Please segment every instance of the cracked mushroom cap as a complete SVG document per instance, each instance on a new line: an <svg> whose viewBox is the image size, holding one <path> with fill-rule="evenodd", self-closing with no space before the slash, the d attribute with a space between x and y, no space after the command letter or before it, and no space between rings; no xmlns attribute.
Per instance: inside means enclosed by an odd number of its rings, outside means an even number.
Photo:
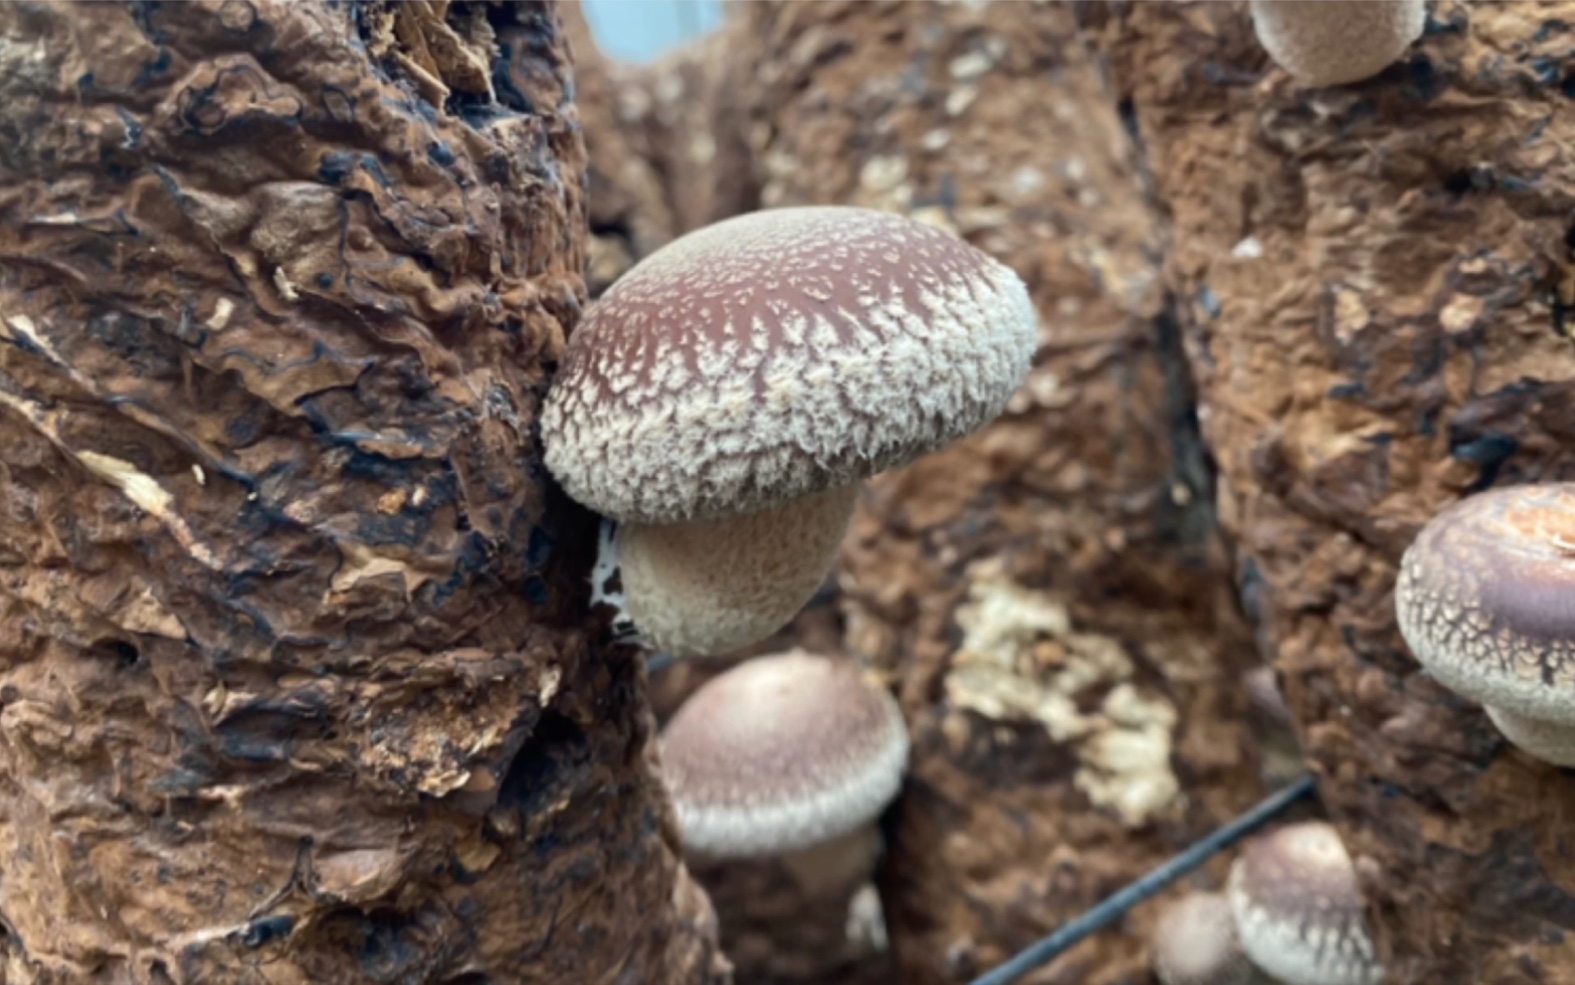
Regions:
<svg viewBox="0 0 1575 985"><path fill-rule="evenodd" d="M1542 722L1575 725L1575 573L1575 484L1546 484L1492 489L1452 504L1425 525L1402 558L1395 589L1396 616L1403 636L1418 661L1445 686L1495 709Z"/></svg>
<svg viewBox="0 0 1575 985"><path fill-rule="evenodd" d="M890 694L874 685L851 663L798 651L750 660L707 682L690 697L668 724L661 737L662 773L674 802L687 848L711 857L767 856L797 851L849 833L874 820L898 792L907 761L908 739L902 716Z"/></svg>
<svg viewBox="0 0 1575 985"><path fill-rule="evenodd" d="M1251 985L1256 973L1241 947L1230 906L1224 895L1219 893L1191 892L1167 908L1156 924L1151 944L1154 970L1162 985Z"/></svg>
<svg viewBox="0 0 1575 985"><path fill-rule="evenodd" d="M1250 10L1258 41L1276 63L1289 72L1301 86L1314 87L1341 85L1369 78L1396 62L1422 33L1426 18L1425 0L1252 0Z"/></svg>
<svg viewBox="0 0 1575 985"><path fill-rule="evenodd" d="M906 217L847 206L775 209L739 216L687 234L644 258L591 307L571 337L541 418L546 464L572 498L613 519L659 524L760 510L827 488L853 483L944 446L995 418L1027 374L1035 344L1036 315L1024 285L1010 269L957 237Z"/></svg>
<svg viewBox="0 0 1575 985"><path fill-rule="evenodd" d="M1227 894L1242 946L1253 963L1286 985L1378 985L1384 978L1366 924L1353 864L1334 827L1324 822L1314 821L1285 826L1251 841L1232 864Z"/></svg>

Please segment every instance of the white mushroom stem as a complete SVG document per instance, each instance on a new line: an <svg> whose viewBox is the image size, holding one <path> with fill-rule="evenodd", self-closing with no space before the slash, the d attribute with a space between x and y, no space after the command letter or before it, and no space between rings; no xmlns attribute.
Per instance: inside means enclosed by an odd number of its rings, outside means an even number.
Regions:
<svg viewBox="0 0 1575 985"><path fill-rule="evenodd" d="M650 648L685 657L717 654L766 638L790 621L813 596L832 566L853 511L860 486L853 484L802 497L781 507L712 519L669 524L620 523L615 544L627 613Z"/></svg>
<svg viewBox="0 0 1575 985"><path fill-rule="evenodd" d="M1547 763L1566 768L1575 767L1575 725L1524 716L1494 705L1483 705L1484 709L1491 721L1508 741L1528 754Z"/></svg>
<svg viewBox="0 0 1575 985"><path fill-rule="evenodd" d="M882 849L882 841L877 826L871 822L845 834L800 850L783 854L779 858L781 865L795 880L809 899L844 898L872 875Z"/></svg>

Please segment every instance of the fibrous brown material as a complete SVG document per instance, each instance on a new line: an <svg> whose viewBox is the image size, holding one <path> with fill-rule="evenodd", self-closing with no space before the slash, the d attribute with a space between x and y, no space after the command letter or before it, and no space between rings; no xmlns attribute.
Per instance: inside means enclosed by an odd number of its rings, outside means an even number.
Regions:
<svg viewBox="0 0 1575 985"><path fill-rule="evenodd" d="M676 831L655 777L641 672L581 628L592 533L582 512L547 496L532 431L549 371L582 302L584 154L566 92L566 48L551 7L416 3L386 7L232 3L0 6L0 740L0 913L9 982L696 983L721 979L713 914L675 858Z"/></svg>
<svg viewBox="0 0 1575 985"><path fill-rule="evenodd" d="M1004 417L974 438L872 485L846 550L847 650L897 674L914 742L910 779L896 807L880 883L902 983L963 982L1108 894L1259 795L1236 676L1253 661L1251 639L1235 605L1225 551L1215 536L1209 475L1193 421L1186 365L1158 278L1159 225L1141 189L1115 99L1080 43L1069 5L853 3L747 4L748 37L760 39L747 101L765 205L835 202L899 211L952 229L1013 267L1029 282L1042 325L1036 368ZM1147 975L1145 937L1156 907L1067 955L1038 980L1106 985ZM1220 885L1222 862L1198 885Z"/></svg>
<svg viewBox="0 0 1575 985"><path fill-rule="evenodd" d="M1139 4L1089 14L1109 18L1100 37L1147 150L1157 196L1175 219L1168 273L1184 307L1205 435L1221 467L1221 520L1239 541L1240 561L1323 797L1354 859L1380 954L1393 985L1445 982L1575 983L1575 854L1567 843L1575 780L1505 743L1478 704L1450 692L1423 673L1398 636L1392 595L1399 559L1425 521L1454 500L1482 487L1575 477L1575 353L1565 318L1572 296L1571 218L1575 135L1566 62L1575 10L1570 4L1435 4L1424 37L1402 62L1369 81L1337 92L1299 92L1258 50L1245 12L1235 6Z"/></svg>

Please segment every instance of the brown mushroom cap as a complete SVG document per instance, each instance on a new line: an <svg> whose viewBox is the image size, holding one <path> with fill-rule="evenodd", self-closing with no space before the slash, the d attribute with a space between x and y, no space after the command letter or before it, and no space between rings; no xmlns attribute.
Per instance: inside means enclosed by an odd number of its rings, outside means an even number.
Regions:
<svg viewBox="0 0 1575 985"><path fill-rule="evenodd" d="M1155 928L1152 941L1152 954L1155 973L1163 985L1250 985L1257 973L1241 948L1229 903L1221 893L1192 892L1165 909Z"/></svg>
<svg viewBox="0 0 1575 985"><path fill-rule="evenodd" d="M547 466L574 499L617 520L668 523L764 509L816 491L852 483L946 445L997 416L1029 370L1038 321L1024 285L1010 269L955 236L906 217L847 207L805 207L753 212L689 233L643 259L591 307L572 336L544 408L542 427Z"/></svg>
<svg viewBox="0 0 1575 985"><path fill-rule="evenodd" d="M1339 85L1367 79L1393 64L1422 33L1427 18L1424 0L1252 0L1250 7L1256 36L1270 57L1304 86L1317 87Z"/></svg>
<svg viewBox="0 0 1575 985"><path fill-rule="evenodd" d="M1286 985L1377 985L1384 979L1367 926L1352 862L1335 829L1325 822L1313 821L1284 826L1248 843L1232 866L1227 893L1243 948L1254 964Z"/></svg>
<svg viewBox="0 0 1575 985"><path fill-rule="evenodd" d="M856 666L843 661L795 651L750 660L711 680L694 693L669 722L661 737L662 769L687 847L706 856L725 857L774 855L800 850L845 834L873 821L898 792L906 765L909 741L901 714L890 694L867 681Z"/></svg>
<svg viewBox="0 0 1575 985"><path fill-rule="evenodd" d="M1396 614L1401 632L1414 655L1439 682L1500 712L1548 723L1575 725L1575 483L1496 488L1459 501L1435 516L1422 530L1402 558L1395 591Z"/></svg>

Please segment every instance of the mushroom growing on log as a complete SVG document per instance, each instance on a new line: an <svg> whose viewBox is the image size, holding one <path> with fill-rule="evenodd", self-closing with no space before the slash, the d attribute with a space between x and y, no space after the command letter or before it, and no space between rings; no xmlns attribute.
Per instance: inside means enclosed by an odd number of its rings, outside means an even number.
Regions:
<svg viewBox="0 0 1575 985"><path fill-rule="evenodd" d="M863 209L823 207L769 210L736 217L687 234L640 261L594 304L572 338L547 400L542 425L546 464L574 499L618 522L613 559L604 555L596 577L599 592L611 567L620 572L626 618L650 648L680 657L721 653L760 641L785 625L823 583L842 541L862 479L948 445L997 416L1028 370L1037 318L1023 284L1010 269L954 236L910 219Z"/></svg>

